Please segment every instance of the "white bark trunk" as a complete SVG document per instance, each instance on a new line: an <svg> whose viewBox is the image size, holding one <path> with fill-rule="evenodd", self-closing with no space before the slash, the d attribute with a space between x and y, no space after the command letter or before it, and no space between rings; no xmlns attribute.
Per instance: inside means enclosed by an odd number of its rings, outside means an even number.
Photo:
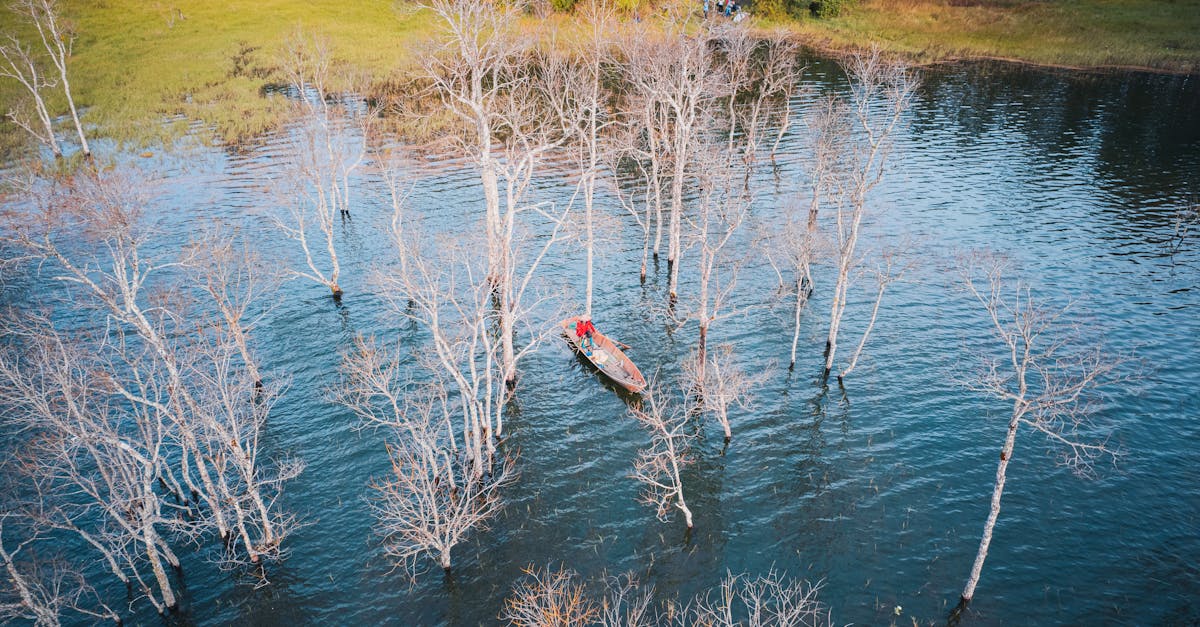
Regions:
<svg viewBox="0 0 1200 627"><path fill-rule="evenodd" d="M877 295L869 322L848 365L839 375L839 380L847 375L854 369L877 319L881 301L886 288L886 280L881 279Z"/></svg>
<svg viewBox="0 0 1200 627"><path fill-rule="evenodd" d="M1013 417L1010 421L1008 431L997 468L993 493L991 499L989 515L985 525L976 557L972 567L970 575L962 594L962 600L968 602L972 599L979 580L1001 506L1001 499L1006 479L1006 470L1013 451L1019 420L1015 412Z"/></svg>

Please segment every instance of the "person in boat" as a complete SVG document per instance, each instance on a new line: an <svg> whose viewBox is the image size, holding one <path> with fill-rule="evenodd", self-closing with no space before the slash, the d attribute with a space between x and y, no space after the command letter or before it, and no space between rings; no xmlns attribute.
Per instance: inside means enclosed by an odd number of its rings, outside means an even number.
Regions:
<svg viewBox="0 0 1200 627"><path fill-rule="evenodd" d="M590 318L584 318L576 324L576 335L579 340L579 344L589 358L595 346L593 335L596 330Z"/></svg>

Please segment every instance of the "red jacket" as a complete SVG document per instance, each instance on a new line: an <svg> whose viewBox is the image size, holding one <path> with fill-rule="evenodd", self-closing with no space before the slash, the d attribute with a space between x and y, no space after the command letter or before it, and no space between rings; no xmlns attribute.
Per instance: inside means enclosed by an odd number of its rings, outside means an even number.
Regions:
<svg viewBox="0 0 1200 627"><path fill-rule="evenodd" d="M593 324L590 320L584 320L577 323L575 330L577 337L583 337L589 333L594 333L596 330Z"/></svg>

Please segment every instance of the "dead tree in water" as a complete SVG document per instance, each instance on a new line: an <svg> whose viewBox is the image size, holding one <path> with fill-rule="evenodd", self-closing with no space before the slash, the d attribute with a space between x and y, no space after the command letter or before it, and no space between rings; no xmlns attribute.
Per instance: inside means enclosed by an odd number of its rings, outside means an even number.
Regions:
<svg viewBox="0 0 1200 627"><path fill-rule="evenodd" d="M273 303L280 276L270 271L254 251L244 245L234 244L234 234L216 228L191 245L191 253L187 255L190 284L199 286L219 315L228 339L238 350L244 367L257 388L262 388L263 382L260 367L251 348L251 335L270 310L269 306L261 309L254 308Z"/></svg>
<svg viewBox="0 0 1200 627"><path fill-rule="evenodd" d="M594 196L600 169L603 149L602 142L604 130L611 124L611 115L607 108L607 94L602 85L604 68L610 57L610 37L608 31L615 16L615 9L596 0L592 0L578 10L587 32L581 43L574 45L571 53L574 58L567 58L560 54L552 54L543 70L547 76L545 88L549 94L559 93L562 97L552 97L548 99L560 119L568 138L567 148L577 157L580 180L579 185L583 198L583 242L586 253L585 305L583 314L591 318L593 301L595 238Z"/></svg>
<svg viewBox="0 0 1200 627"><path fill-rule="evenodd" d="M690 444L696 435L690 431L688 412L663 397L653 381L643 394L642 404L630 406L630 412L651 435L651 444L649 448L641 450L632 476L646 486L640 502L656 507L658 519L664 522L669 520L672 509L679 509L684 515L687 528L693 528L692 513L685 502L681 474L681 469L692 463Z"/></svg>
<svg viewBox="0 0 1200 627"><path fill-rule="evenodd" d="M483 189L485 204L488 279L496 285L505 273L506 253L503 243L504 228L501 216L500 164L496 153L499 147L497 126L503 105L500 101L519 78L513 70L527 46L514 36L514 28L522 3L493 2L488 0L435 0L427 5L444 23L443 42L440 48L423 54L421 58L425 73L433 82L434 90L444 106L465 125L460 136L451 136L457 151L470 157L478 171Z"/></svg>
<svg viewBox="0 0 1200 627"><path fill-rule="evenodd" d="M880 252L880 260L877 267L868 272L874 276L878 288L872 309L871 315L858 344L847 365L838 375L838 380L842 381L856 366L875 324L883 297L886 290L891 284L901 280L908 266L900 264L900 256L904 253L899 249L888 249Z"/></svg>
<svg viewBox="0 0 1200 627"><path fill-rule="evenodd" d="M661 202L661 182L658 172L657 157L651 158L653 153L640 148L643 136L655 131L643 127L638 123L625 120L613 125L608 134L609 149L605 153L608 160L608 168L613 174L611 182L612 190L624 210L631 215L641 230L643 240L639 279L643 284L647 278L648 262L652 246L652 232L656 227L661 236L662 207ZM620 175L622 165L630 161L639 173L638 178L632 182L629 192L624 189L625 182ZM654 242L654 259L658 258L657 246L660 242Z"/></svg>
<svg viewBox="0 0 1200 627"><path fill-rule="evenodd" d="M547 569L544 573L528 566L524 571L527 579L516 586L511 596L507 598L499 618L517 627L573 627L592 624L600 615L600 608L587 596L584 585L578 582L576 574L564 568L554 571Z"/></svg>
<svg viewBox="0 0 1200 627"><path fill-rule="evenodd" d="M850 77L851 98L850 102L851 130L835 141L845 144L839 150L832 181L837 276L831 307L830 323L826 347L824 377L828 376L835 362L841 321L846 307L851 274L857 260L856 249L870 193L883 177L892 146L892 136L909 104L916 82L906 67L886 61L877 49L870 53L853 56L846 69Z"/></svg>
<svg viewBox="0 0 1200 627"><path fill-rule="evenodd" d="M805 67L798 64L801 47L791 34L784 31L771 34L766 38L768 58L765 63L764 76L765 90L776 95L780 102L780 107L774 110L773 115L769 116L775 120L775 138L769 153L770 160L774 161L783 139L791 128L792 120L792 98L796 95Z"/></svg>
<svg viewBox="0 0 1200 627"><path fill-rule="evenodd" d="M6 529L5 524L18 519L15 513L0 510L0 561L4 574L0 579L8 584L2 588L5 592L0 595L0 621L7 623L16 620L30 621L38 627L55 627L61 624L64 614L71 611L96 620L106 619L121 624L119 616L99 600L94 589L77 569L57 561L46 562L25 560L21 553L36 546L39 541L45 541L36 529L26 531L19 540L10 543L13 528Z"/></svg>
<svg viewBox="0 0 1200 627"><path fill-rule="evenodd" d="M802 313L813 290L812 266L818 244L819 215L822 197L829 192L841 148L838 140L849 132L845 120L844 107L837 98L829 98L818 103L817 108L809 117L809 124L812 131L812 160L809 167L809 190L810 196L806 213L798 208L789 212L789 218L785 221L777 246L781 248L793 271L795 296L793 326L789 368L795 368Z"/></svg>
<svg viewBox="0 0 1200 627"><path fill-rule="evenodd" d="M727 93L725 75L712 61L712 33L704 27L692 31L684 18L676 18L663 38L646 36L629 43L627 78L635 95L645 103L648 119L647 128L653 127L660 130L660 134L650 136L651 141L662 141L663 152L669 154L671 190L668 232L669 299L673 301L677 298L679 270L683 248L683 194L685 182L703 132L703 123L716 100Z"/></svg>
<svg viewBox="0 0 1200 627"><path fill-rule="evenodd" d="M174 525L174 516L165 508L157 492L157 480L166 462L168 425L161 413L143 405L132 405L126 410L112 400L107 374L99 380L92 373L109 370L90 350L82 350L69 344L43 320L21 327L8 327L6 333L21 342L22 354L0 355L0 400L25 431L39 435L20 455L20 465L31 485L38 486L37 500L58 503L63 519L52 523L60 528L93 527L94 533L80 535L105 557L124 581L134 580L160 613L175 608L177 601L163 561L177 567L179 562L161 534ZM122 383L144 389L146 394L161 381L158 377ZM149 566L159 592L144 583L139 571ZM130 359L138 359L136 354L125 353Z"/></svg>
<svg viewBox="0 0 1200 627"><path fill-rule="evenodd" d="M596 625L604 627L648 627L652 625L732 627L826 627L832 623L829 611L817 598L821 585L790 579L775 570L754 578L744 575L727 575L716 590L707 591L694 598L653 607L651 597L653 590L641 586L629 576L608 579L602 600L597 604L575 573L564 568L543 571L528 568L524 579L515 586L500 617L511 625Z"/></svg>
<svg viewBox="0 0 1200 627"><path fill-rule="evenodd" d="M62 150L55 135L51 116L41 91L53 87L57 84L43 75L29 47L23 44L11 34L6 34L8 42L0 45L0 57L5 62L0 67L0 77L10 78L20 83L28 95L38 122L34 122L21 106L11 104L6 114L7 118L39 142L47 146L56 158L62 156Z"/></svg>
<svg viewBox="0 0 1200 627"><path fill-rule="evenodd" d="M536 293L532 281L537 267L561 237L564 219L538 207L540 214L551 220L550 233L529 261L523 263L525 274L511 278L513 308L494 307L495 291L475 247L477 239L465 238L457 233L441 237L422 233L420 223L402 215L405 208L399 198L393 200L397 213L393 218L392 242L398 259L395 267L379 274L376 279L391 310L398 316L417 325L429 334L430 350L419 353L419 364L436 377L453 404L452 412L461 416L464 445L476 476L482 478L492 460L497 439L503 434L504 407L513 393L505 378L511 371L508 360L514 365L534 350L547 333L532 322L532 313L545 303L546 297ZM521 336L522 343L519 350L497 337L497 328ZM505 313L510 316L508 326L500 319Z"/></svg>
<svg viewBox="0 0 1200 627"><path fill-rule="evenodd" d="M230 555L230 561L276 556L292 520L275 505L280 485L300 470L294 461L272 462L259 448L273 390L258 388L245 362L244 328L203 299L204 290L192 290L187 267L193 266L195 249L188 249L182 259L161 260L152 255L155 232L142 216L148 201L135 193L146 185L111 172L86 172L71 178L31 182L25 192L35 207L10 227L16 245L30 258L39 261L41 274L75 289L68 307L107 331L104 340L89 343L100 361L87 370L111 401L127 406L130 416L152 421L173 452L160 454L166 461L152 464L136 457L133 461L153 470L149 482L167 487L203 525L228 542L236 532L245 545ZM248 285L213 285L213 290L240 304L253 299L240 291ZM77 340L73 333L59 344L66 346ZM47 325L45 334L66 333ZM120 456L128 453L127 447L117 447Z"/></svg>
<svg viewBox="0 0 1200 627"><path fill-rule="evenodd" d="M446 135L454 150L469 157L478 169L484 193L488 257L487 278L496 295L503 381L510 387L516 385L518 353L515 342L523 307L522 301L537 266L548 248L544 249L520 269L520 229L526 226L521 217L539 214L553 222L562 222L568 209L559 211L528 200L531 184L543 161L575 133L565 132L551 102L569 95L549 90L545 75L527 71L523 65L540 61L527 44L514 37L514 25L521 5L483 0L436 0L428 5L447 25L442 49L422 56L426 73L443 105L464 124L459 132ZM558 242L557 227L551 241Z"/></svg>
<svg viewBox="0 0 1200 627"><path fill-rule="evenodd" d="M735 159L732 153L709 145L697 158L700 196L695 216L688 220L699 255L697 306L693 315L698 322L698 335L696 364L700 383L706 380L704 373L707 356L708 335L711 325L721 319L735 315L741 311L725 309L737 283L740 260L728 257L727 248L749 214L749 198L735 187L731 161Z"/></svg>
<svg viewBox="0 0 1200 627"><path fill-rule="evenodd" d="M373 484L379 496L372 504L384 537L385 550L404 569L415 575L423 556L434 560L445 570L451 569L451 550L471 533L480 529L503 508L502 489L515 479L514 461L507 456L490 464L483 475L473 471L470 458L462 454L473 449L466 433L463 450L455 440L450 414L452 403L444 388L436 384L414 392L412 384L402 378L401 354L370 340L358 339L355 351L343 360L343 381L335 397L352 410L369 426L386 428L391 436L388 448L392 466L391 476Z"/></svg>
<svg viewBox="0 0 1200 627"><path fill-rule="evenodd" d="M723 345L707 353L707 361L702 369L696 358L687 359L684 364L686 377L692 383L689 387L696 391L699 402L699 410L715 417L723 429L726 443L731 440L732 432L729 411L735 404L743 409L750 409L751 392L769 377L769 371L761 371L753 375L749 375L738 368L735 362L732 345Z"/></svg>
<svg viewBox="0 0 1200 627"><path fill-rule="evenodd" d="M771 149L771 157L790 125L790 98L794 94L800 79L798 62L799 44L782 35L762 37L753 31L748 24L728 24L715 30L716 41L720 44L723 70L727 144L726 150L731 154L738 150L745 165L745 176L747 183L759 154L761 141L771 123L778 127L776 140ZM779 106L774 105L778 101L783 103Z"/></svg>
<svg viewBox="0 0 1200 627"><path fill-rule="evenodd" d="M34 27L58 75L56 81L63 91L80 143L81 152L87 157L91 156L90 149L81 124L70 86L67 69L67 62L71 55L75 35L64 22L57 0L15 0L9 7ZM38 81L34 78L27 88L33 87L35 102L41 102L36 89ZM39 117L45 113L45 104L37 104ZM22 64L30 59L29 54L19 55L25 57L18 62ZM6 53L6 58L12 67L16 67ZM30 62L25 65L32 71L34 63ZM47 132L53 137L53 130L47 127ZM20 49L20 44L10 37L15 45ZM51 86L43 80L41 86ZM62 153L55 151L56 156Z"/></svg>
<svg viewBox="0 0 1200 627"><path fill-rule="evenodd" d="M284 72L298 99L296 122L287 161L286 192L283 199L285 213L276 222L285 235L298 243L304 255L307 270L293 271L297 275L327 286L334 298L341 298L343 291L339 284L341 268L335 244L336 224L351 217L351 176L365 159L365 138L373 112L362 105L331 102L332 60L329 55L327 42L297 31L288 43L283 64ZM324 269L314 254L315 244L310 242L310 231L315 225L322 240L328 266Z"/></svg>
<svg viewBox="0 0 1200 627"><path fill-rule="evenodd" d="M1096 408L1092 397L1100 388L1129 381L1131 376L1120 373L1127 360L1107 355L1098 348L1080 346L1078 332L1064 319L1071 307L1057 308L1038 302L1027 283L1009 280L1010 266L1002 260L987 256L976 256L966 259L962 269L967 290L987 312L1000 358L985 357L979 378L964 383L972 389L1013 404L1000 452L989 510L977 554L962 594L958 613L973 599L998 517L1008 465L1012 458L1018 428L1025 426L1040 432L1063 450L1061 462L1081 474L1090 473L1096 460L1117 455L1104 441L1090 442L1084 433Z"/></svg>
<svg viewBox="0 0 1200 627"><path fill-rule="evenodd" d="M745 626L750 627L785 626L794 627L825 627L832 624L829 611L818 599L820 584L812 585L802 580L788 580L784 574L772 570L765 575L754 578L729 574L722 582L712 599L707 592L695 600L683 612L682 624L706 625L725 627ZM739 617L743 615L747 616L744 623Z"/></svg>

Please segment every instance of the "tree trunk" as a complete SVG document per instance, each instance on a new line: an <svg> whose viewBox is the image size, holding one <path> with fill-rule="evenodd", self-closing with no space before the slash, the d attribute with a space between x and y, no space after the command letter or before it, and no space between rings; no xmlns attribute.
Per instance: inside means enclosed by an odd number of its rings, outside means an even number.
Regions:
<svg viewBox="0 0 1200 627"><path fill-rule="evenodd" d="M585 183L586 237L586 258L587 256L585 315L590 319L592 315L593 291L593 268L594 250L593 227L593 201L594 179L589 173L589 180Z"/></svg>
<svg viewBox="0 0 1200 627"><path fill-rule="evenodd" d="M839 375L839 380L851 372L855 367L876 321L880 305L886 286L886 280L881 278L876 300L874 304L869 322L857 347L848 365Z"/></svg>
<svg viewBox="0 0 1200 627"><path fill-rule="evenodd" d="M143 538L146 549L147 558L150 563L164 603L168 610L174 609L177 605L177 601L167 575L158 554L157 545L157 535L150 523L146 521L143 525Z"/></svg>
<svg viewBox="0 0 1200 627"><path fill-rule="evenodd" d="M804 292L805 288L803 277L797 279L797 296L795 306L793 339L792 337L790 363L789 368L795 368L798 340L800 335L801 313L806 302L807 298Z"/></svg>
<svg viewBox="0 0 1200 627"><path fill-rule="evenodd" d="M484 190L486 210L486 220L488 255L488 279L493 286L497 286L504 275L502 245L502 232L500 212L500 200L496 167L490 155L484 154L481 159L480 176Z"/></svg>
<svg viewBox="0 0 1200 627"><path fill-rule="evenodd" d="M682 490L679 490L677 494L678 498L677 502L677 506L684 513L686 526L690 529L694 528L692 512L691 511L686 504L683 498Z"/></svg>
<svg viewBox="0 0 1200 627"><path fill-rule="evenodd" d="M81 143L81 149L86 158L91 156L89 146L82 128L81 124L68 82L64 64L61 74L64 91L73 120L75 126Z"/></svg>
<svg viewBox="0 0 1200 627"><path fill-rule="evenodd" d="M1002 494L1006 479L1006 470L1013 451L1019 421L1016 408L1009 424L1007 436L1000 455L990 507L989 515L983 531L978 551L968 580L961 595L963 603L970 602L973 597L985 561L995 525L1000 511Z"/></svg>
<svg viewBox="0 0 1200 627"><path fill-rule="evenodd" d="M670 300L674 302L677 297L677 289L681 250L681 230L682 198L684 170L681 154L676 154L677 163L672 181L672 201L669 218L669 238L668 263L670 272L668 288Z"/></svg>

